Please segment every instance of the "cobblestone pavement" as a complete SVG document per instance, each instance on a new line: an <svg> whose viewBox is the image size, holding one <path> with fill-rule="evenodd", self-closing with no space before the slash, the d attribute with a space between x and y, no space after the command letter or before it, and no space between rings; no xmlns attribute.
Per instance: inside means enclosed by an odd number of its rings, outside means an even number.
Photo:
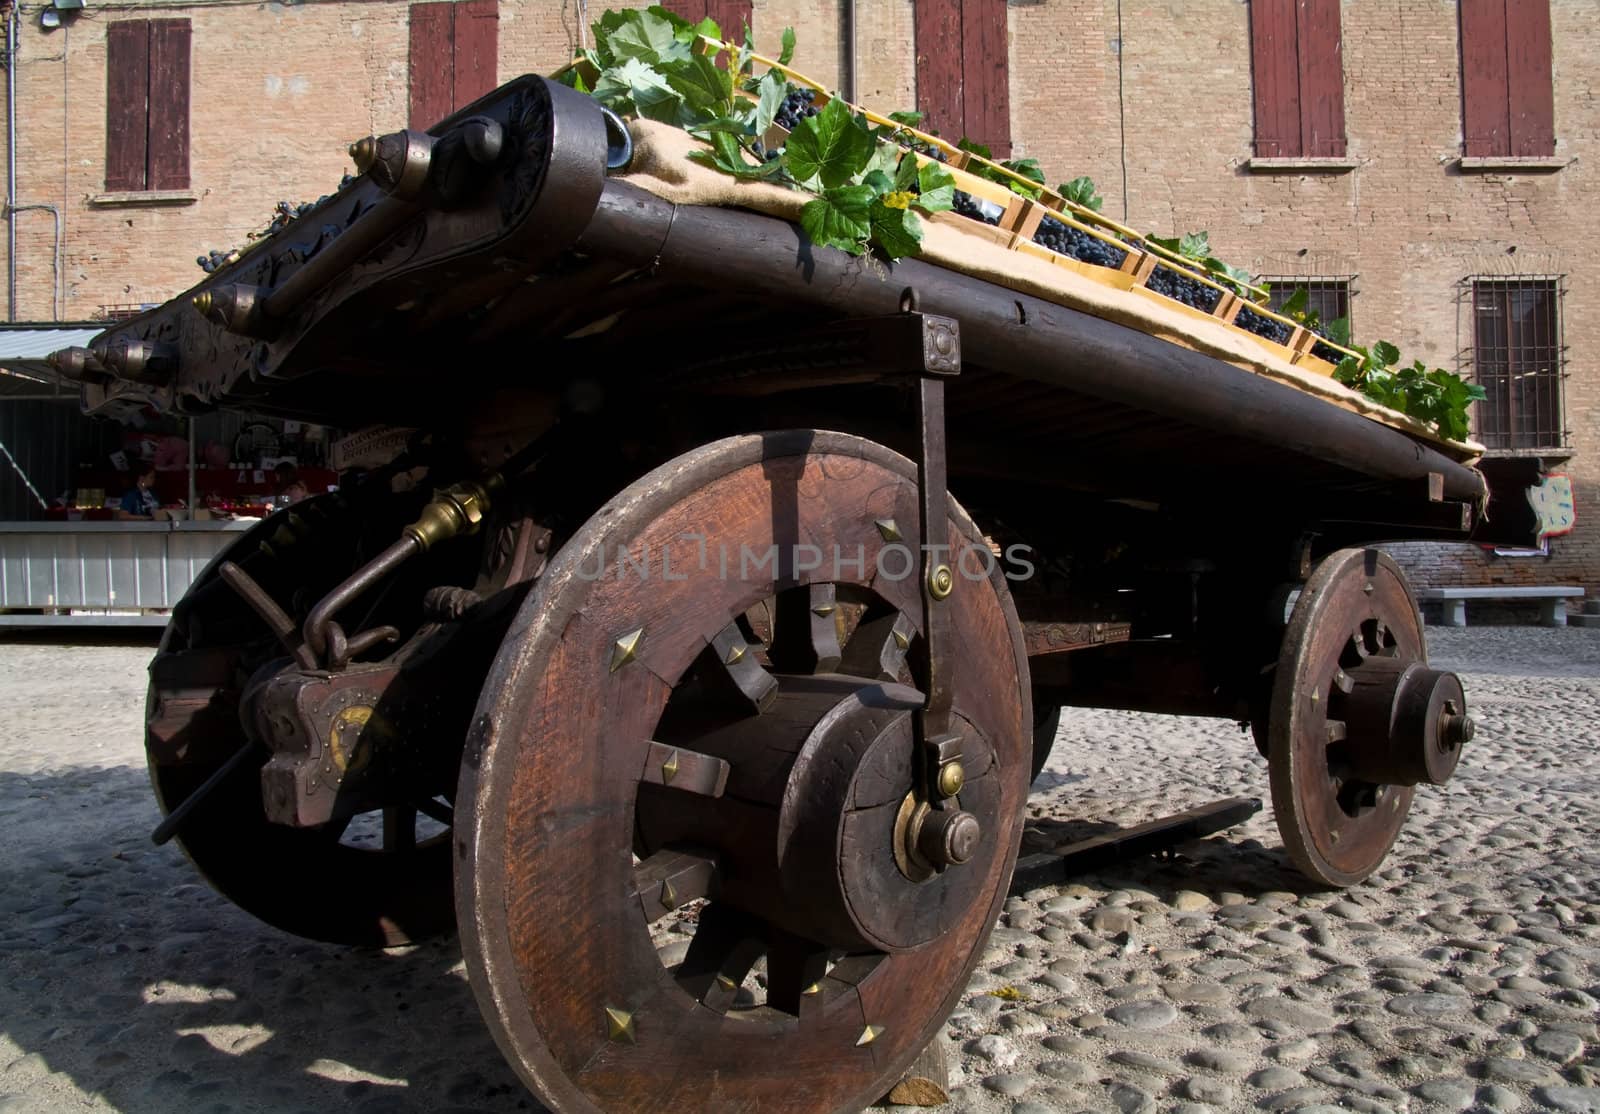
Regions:
<svg viewBox="0 0 1600 1114"><path fill-rule="evenodd" d="M1014 895L965 998L950 1021L955 1110L991 1112L1099 1111L1600 1110L1600 738L1600 635L1576 629L1491 628L1430 632L1435 661L1463 671L1481 729L1452 784L1424 793L1384 870L1351 892L1310 892L1285 866L1269 810L1227 834L1183 845L1173 860L1140 859L1066 885ZM375 954L300 942L261 925L210 893L175 848L152 848L146 836L158 818L139 755L143 676L150 645L67 646L0 642L0 831L0 1111L499 1111L535 1109L481 1025L453 941ZM1233 724L1108 712L1069 714L1032 806L1036 825L1059 837L1137 821L1226 795L1267 793L1265 764Z"/></svg>

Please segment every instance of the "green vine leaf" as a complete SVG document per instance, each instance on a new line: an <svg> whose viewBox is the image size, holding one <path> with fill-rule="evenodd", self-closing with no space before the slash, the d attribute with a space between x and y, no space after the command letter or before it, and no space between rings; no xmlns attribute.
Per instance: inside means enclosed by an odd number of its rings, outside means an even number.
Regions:
<svg viewBox="0 0 1600 1114"><path fill-rule="evenodd" d="M794 56L796 45L796 37L793 27L785 27L782 34L780 55L778 60L780 64L786 66L790 64Z"/></svg>
<svg viewBox="0 0 1600 1114"><path fill-rule="evenodd" d="M759 136L765 134L771 126L787 94L787 83L782 74L776 71L769 71L757 84L756 90L758 99L754 117L753 132Z"/></svg>
<svg viewBox="0 0 1600 1114"><path fill-rule="evenodd" d="M781 166L775 162L751 163L745 158L745 154L736 137L730 132L714 132L709 137L713 147L711 151L698 150L690 153L690 159L741 179L769 179L781 172Z"/></svg>
<svg viewBox="0 0 1600 1114"><path fill-rule="evenodd" d="M889 259L895 259L919 254L922 240L922 225L920 219L906 207L890 204L891 199L896 199L896 195L892 194L875 200L870 207L869 214L872 239Z"/></svg>
<svg viewBox="0 0 1600 1114"><path fill-rule="evenodd" d="M947 211L954 206L955 180L953 175L938 163L930 162L922 165L917 173L918 198L914 204L927 213Z"/></svg>
<svg viewBox="0 0 1600 1114"><path fill-rule="evenodd" d="M637 57L631 57L621 64L605 70L596 85L594 96L603 103L619 112L633 112L651 119L676 123L681 96L668 82L666 77Z"/></svg>
<svg viewBox="0 0 1600 1114"><path fill-rule="evenodd" d="M652 8L641 12L630 13L634 18L624 17L621 24L607 34L606 39L610 54L614 60L636 59L649 65L674 64L687 61L691 55L688 45L677 38L677 27L671 14L660 8Z"/></svg>
<svg viewBox="0 0 1600 1114"><path fill-rule="evenodd" d="M666 74L667 84L682 97L686 105L692 110L725 112L731 107L732 89L732 75L726 70L719 68L709 55L692 55L687 63Z"/></svg>
<svg viewBox="0 0 1600 1114"><path fill-rule="evenodd" d="M796 180L803 183L816 179L827 189L843 186L866 168L875 151L876 142L840 99L834 98L816 115L802 121L790 136L785 149L785 163Z"/></svg>
<svg viewBox="0 0 1600 1114"><path fill-rule="evenodd" d="M1095 212L1100 212L1103 205L1103 199L1096 191L1094 181L1087 176L1082 176L1057 186L1057 192L1067 200Z"/></svg>
<svg viewBox="0 0 1600 1114"><path fill-rule="evenodd" d="M801 215L801 226L815 245L839 248L853 255L864 255L872 231L870 210L874 197L870 186L864 185L849 185L825 189L819 198L804 206Z"/></svg>

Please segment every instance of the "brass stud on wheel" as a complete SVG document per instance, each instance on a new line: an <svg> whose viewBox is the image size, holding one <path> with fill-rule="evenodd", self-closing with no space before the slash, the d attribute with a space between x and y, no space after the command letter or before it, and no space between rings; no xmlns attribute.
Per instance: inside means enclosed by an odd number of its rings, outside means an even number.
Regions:
<svg viewBox="0 0 1600 1114"><path fill-rule="evenodd" d="M952 571L948 565L941 564L932 569L929 574L928 585L930 595L936 600L944 600L953 592L954 580Z"/></svg>
<svg viewBox="0 0 1600 1114"><path fill-rule="evenodd" d="M959 794L965 783L965 772L961 763L952 761L944 765L939 771L937 787L943 797L953 797Z"/></svg>

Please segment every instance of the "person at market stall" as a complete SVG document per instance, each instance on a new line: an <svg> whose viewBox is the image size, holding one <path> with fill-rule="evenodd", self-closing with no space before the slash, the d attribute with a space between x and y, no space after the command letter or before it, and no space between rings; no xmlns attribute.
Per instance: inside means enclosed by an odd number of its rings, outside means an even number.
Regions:
<svg viewBox="0 0 1600 1114"><path fill-rule="evenodd" d="M154 490L156 476L154 467L144 467L136 476L134 484L122 497L117 512L118 520L145 520L152 519L154 510L160 505Z"/></svg>

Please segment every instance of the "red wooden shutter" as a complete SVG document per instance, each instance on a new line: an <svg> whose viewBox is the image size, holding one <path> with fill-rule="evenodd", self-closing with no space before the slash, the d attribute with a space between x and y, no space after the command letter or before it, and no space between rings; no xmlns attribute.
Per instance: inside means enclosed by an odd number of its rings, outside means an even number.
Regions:
<svg viewBox="0 0 1600 1114"><path fill-rule="evenodd" d="M1009 158L1011 150L1009 95L1007 12L1005 0L962 0L961 88L966 134L972 139L989 147L996 158Z"/></svg>
<svg viewBox="0 0 1600 1114"><path fill-rule="evenodd" d="M1510 105L1507 50L1507 0L1460 0L1460 28L1462 65L1463 125L1466 156L1471 157L1507 156L1511 154Z"/></svg>
<svg viewBox="0 0 1600 1114"><path fill-rule="evenodd" d="M1297 21L1297 41L1301 152L1304 157L1343 158L1346 153L1343 94L1342 49L1340 18L1340 0L1298 0Z"/></svg>
<svg viewBox="0 0 1600 1114"><path fill-rule="evenodd" d="M662 0L661 6L683 19L693 22L697 22L706 16L707 0Z"/></svg>
<svg viewBox="0 0 1600 1114"><path fill-rule="evenodd" d="M935 131L952 143L963 137L966 133L963 90L962 8L961 0L918 0L914 8L914 24L917 108L924 114L923 127Z"/></svg>
<svg viewBox="0 0 1600 1114"><path fill-rule="evenodd" d="M707 5L707 14L716 21L723 32L725 40L742 44L745 27L754 27L752 13L752 0L711 0Z"/></svg>
<svg viewBox="0 0 1600 1114"><path fill-rule="evenodd" d="M128 20L107 25L107 149L105 187L108 192L145 190L147 186L149 69L149 20Z"/></svg>
<svg viewBox="0 0 1600 1114"><path fill-rule="evenodd" d="M742 43L745 26L752 26L752 0L666 0L663 6L679 17L696 24L709 16L718 24L726 41Z"/></svg>
<svg viewBox="0 0 1600 1114"><path fill-rule="evenodd" d="M1555 154L1551 26L1549 0L1506 0L1507 66L1509 140L1510 154L1523 157L1549 157Z"/></svg>
<svg viewBox="0 0 1600 1114"><path fill-rule="evenodd" d="M409 52L410 127L425 131L453 111L454 83L453 4L446 2L412 4L410 9Z"/></svg>
<svg viewBox="0 0 1600 1114"><path fill-rule="evenodd" d="M1296 0L1250 0L1250 15L1255 126L1255 156L1265 158L1299 157L1304 153L1300 101L1299 37L1297 33Z"/></svg>
<svg viewBox="0 0 1600 1114"><path fill-rule="evenodd" d="M189 149L191 25L188 19L162 19L149 22L148 172L147 188L151 190L184 190L190 185Z"/></svg>
<svg viewBox="0 0 1600 1114"><path fill-rule="evenodd" d="M454 48L453 109L459 110L498 86L498 0L465 0L454 8Z"/></svg>

